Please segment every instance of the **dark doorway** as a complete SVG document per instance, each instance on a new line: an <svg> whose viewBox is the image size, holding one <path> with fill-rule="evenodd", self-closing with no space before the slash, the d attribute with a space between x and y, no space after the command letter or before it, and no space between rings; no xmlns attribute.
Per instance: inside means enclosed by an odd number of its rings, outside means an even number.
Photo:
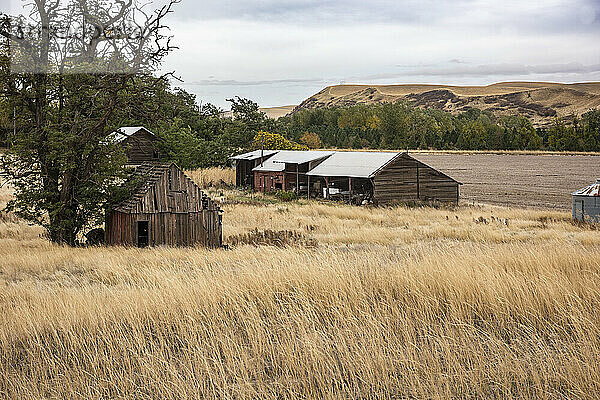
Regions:
<svg viewBox="0 0 600 400"><path fill-rule="evenodd" d="M148 221L138 221L138 247L142 248L144 247L148 247L149 241L149 232Z"/></svg>

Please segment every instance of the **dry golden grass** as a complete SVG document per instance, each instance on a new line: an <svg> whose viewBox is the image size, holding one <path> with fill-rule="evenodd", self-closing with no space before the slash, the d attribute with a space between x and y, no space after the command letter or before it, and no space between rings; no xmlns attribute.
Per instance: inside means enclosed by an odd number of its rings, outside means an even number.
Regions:
<svg viewBox="0 0 600 400"><path fill-rule="evenodd" d="M452 209L410 208L372 209L307 202L272 204L259 198L251 204L226 203L224 218L225 239L255 230L294 231L319 243L316 247L286 247L238 245L229 250L183 249L66 248L48 243L18 220L0 220L0 398L331 398L597 398L600 392L600 231L570 224L568 214L483 206ZM218 173L194 175L208 182ZM224 194L232 201L241 195L230 190Z"/></svg>
<svg viewBox="0 0 600 400"><path fill-rule="evenodd" d="M203 188L214 187L223 187L233 185L235 185L235 170L231 168L220 168L216 167L214 168L201 169L190 171L186 171L184 172Z"/></svg>

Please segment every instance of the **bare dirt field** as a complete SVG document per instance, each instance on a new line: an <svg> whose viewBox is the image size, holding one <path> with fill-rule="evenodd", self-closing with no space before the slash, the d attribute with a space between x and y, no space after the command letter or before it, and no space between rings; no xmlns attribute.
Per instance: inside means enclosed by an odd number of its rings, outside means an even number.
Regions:
<svg viewBox="0 0 600 400"><path fill-rule="evenodd" d="M411 155L423 162L442 171L461 182L461 201L504 205L566 210L571 209L571 193L594 182L600 175L600 156L590 155L543 155L521 154L487 154L413 153Z"/></svg>

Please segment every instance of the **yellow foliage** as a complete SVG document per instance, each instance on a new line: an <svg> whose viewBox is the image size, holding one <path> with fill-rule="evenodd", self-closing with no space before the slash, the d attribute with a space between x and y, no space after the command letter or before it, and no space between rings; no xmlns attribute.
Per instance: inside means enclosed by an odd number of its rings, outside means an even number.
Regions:
<svg viewBox="0 0 600 400"><path fill-rule="evenodd" d="M259 149L263 148L266 150L308 150L308 147L291 141L279 134L261 131L254 136L252 143L252 149Z"/></svg>
<svg viewBox="0 0 600 400"><path fill-rule="evenodd" d="M322 143L319 137L316 133L307 131L301 136L300 141L302 143L311 149L317 149L322 147Z"/></svg>

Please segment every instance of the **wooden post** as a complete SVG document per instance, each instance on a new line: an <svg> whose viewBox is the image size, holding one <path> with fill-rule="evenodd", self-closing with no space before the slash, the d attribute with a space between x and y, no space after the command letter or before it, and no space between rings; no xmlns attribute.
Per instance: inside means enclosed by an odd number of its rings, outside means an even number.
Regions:
<svg viewBox="0 0 600 400"><path fill-rule="evenodd" d="M353 178L349 177L349 201L350 205L352 201L352 179Z"/></svg>
<svg viewBox="0 0 600 400"><path fill-rule="evenodd" d="M299 187L299 164L296 164L296 193L298 197L300 192Z"/></svg>
<svg viewBox="0 0 600 400"><path fill-rule="evenodd" d="M417 163L416 166L416 178L417 188L417 200L420 200L420 185L419 168L419 163Z"/></svg>
<svg viewBox="0 0 600 400"><path fill-rule="evenodd" d="M329 178L327 177L325 178L326 186L326 198L329 199Z"/></svg>
<svg viewBox="0 0 600 400"><path fill-rule="evenodd" d="M307 175L307 199L310 200L310 177L311 176Z"/></svg>

